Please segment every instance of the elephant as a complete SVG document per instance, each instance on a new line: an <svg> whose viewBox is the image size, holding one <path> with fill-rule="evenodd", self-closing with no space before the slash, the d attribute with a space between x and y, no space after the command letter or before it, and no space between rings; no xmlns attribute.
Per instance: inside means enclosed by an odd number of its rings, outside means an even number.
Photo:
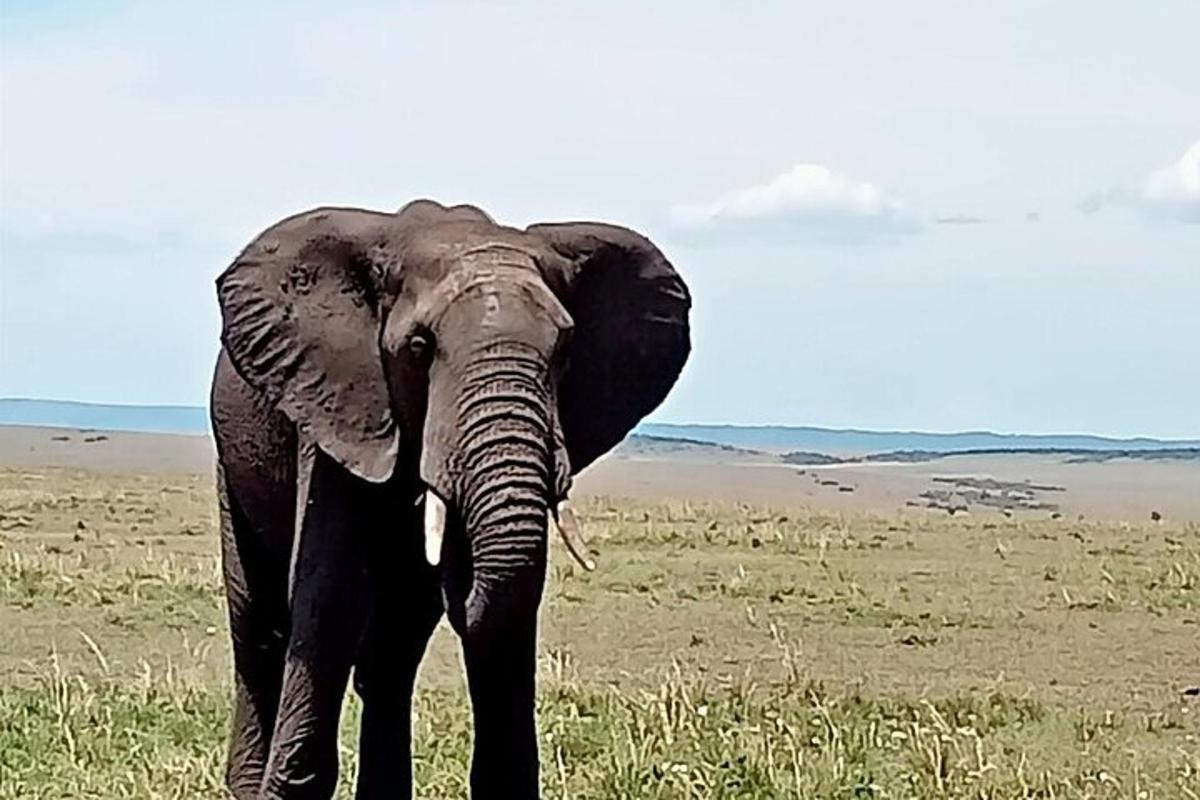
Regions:
<svg viewBox="0 0 1200 800"><path fill-rule="evenodd" d="M535 707L537 620L547 565L549 528L557 525L570 552L588 569L594 566L567 500L574 476L612 448L668 395L690 355L690 290L661 251L645 237L622 226L582 222L547 223L518 228L501 225L477 207L416 200L394 213L324 206L282 220L258 235L216 280L223 329L209 403L216 448L222 563L233 651L234 707L224 781L235 798L329 798L337 783L339 714L349 684L363 701L356 798L411 797L411 704L416 673L434 628L444 614L460 641L474 728L469 784L472 798L538 798L539 773Z"/></svg>

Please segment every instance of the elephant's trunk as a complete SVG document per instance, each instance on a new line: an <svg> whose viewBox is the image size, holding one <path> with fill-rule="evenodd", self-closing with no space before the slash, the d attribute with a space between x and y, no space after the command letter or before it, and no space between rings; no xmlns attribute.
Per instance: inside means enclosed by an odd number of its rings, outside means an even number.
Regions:
<svg viewBox="0 0 1200 800"><path fill-rule="evenodd" d="M461 434L457 455L461 466L456 494L470 554L472 578L465 619L469 628L491 610L506 605L502 617L533 612L540 597L546 561L547 512L553 472L552 423L546 365L539 353L514 345L487 349L464 370L457 412Z"/></svg>

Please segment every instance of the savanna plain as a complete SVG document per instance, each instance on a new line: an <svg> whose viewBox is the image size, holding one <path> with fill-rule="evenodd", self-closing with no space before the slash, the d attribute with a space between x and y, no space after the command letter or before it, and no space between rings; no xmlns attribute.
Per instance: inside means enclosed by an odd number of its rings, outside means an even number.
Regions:
<svg viewBox="0 0 1200 800"><path fill-rule="evenodd" d="M711 492L696 484L699 467L616 459L580 483L579 512L601 566L585 574L555 544L542 608L540 711L544 794L549 798L1200 798L1200 526L1193 517L1027 512L952 513L895 502L850 502L873 492L865 475L853 491L816 493L824 484L792 468L761 474L779 490L732 497L727 487L754 481L754 466L710 465ZM223 798L221 774L230 703L228 641L217 550L216 509L206 445L188 437L129 437L29 430L5 435L0 475L0 798ZM441 628L426 657L414 710L415 770L420 798L465 797L471 726L454 636ZM341 798L353 787L358 705L351 693L343 716ZM645 491L661 475L690 475L689 491Z"/></svg>

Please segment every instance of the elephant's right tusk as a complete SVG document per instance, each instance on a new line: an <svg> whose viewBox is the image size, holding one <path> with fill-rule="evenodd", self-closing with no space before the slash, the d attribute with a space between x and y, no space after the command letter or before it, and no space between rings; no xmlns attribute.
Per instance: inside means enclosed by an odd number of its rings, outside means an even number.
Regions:
<svg viewBox="0 0 1200 800"><path fill-rule="evenodd" d="M424 539L426 559L431 566L437 566L440 562L446 518L446 507L443 501L433 491L426 491L425 496L424 527Z"/></svg>
<svg viewBox="0 0 1200 800"><path fill-rule="evenodd" d="M578 522L567 500L563 500L557 506L555 516L556 525L565 544L572 557L587 571L593 571L596 566L595 562L587 555L588 551L586 544L583 539Z"/></svg>

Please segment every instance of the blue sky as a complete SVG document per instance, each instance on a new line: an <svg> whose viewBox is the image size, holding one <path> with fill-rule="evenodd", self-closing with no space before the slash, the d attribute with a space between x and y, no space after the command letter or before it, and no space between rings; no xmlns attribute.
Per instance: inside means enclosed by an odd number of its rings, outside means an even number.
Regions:
<svg viewBox="0 0 1200 800"><path fill-rule="evenodd" d="M507 223L590 217L628 224L648 234L670 255L694 289L695 350L685 376L654 420L1184 436L1200 434L1200 47L1200 3L1151 2L666 3L342 3L336 13L301 4L4 3L0 57L0 395L147 403L203 403L218 337L212 279L251 236L283 215L324 203L393 209L418 196L479 204Z"/></svg>

